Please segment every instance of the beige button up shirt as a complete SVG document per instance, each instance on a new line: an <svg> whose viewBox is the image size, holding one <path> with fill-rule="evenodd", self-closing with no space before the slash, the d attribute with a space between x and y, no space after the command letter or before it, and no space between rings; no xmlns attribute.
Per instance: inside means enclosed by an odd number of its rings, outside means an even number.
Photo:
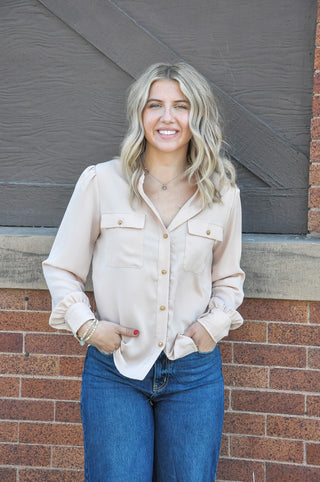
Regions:
<svg viewBox="0 0 320 482"><path fill-rule="evenodd" d="M210 207L202 208L199 196L195 193L179 211L168 227L164 225L157 211L143 190L144 173L139 182L139 191L142 197L142 202L136 199L130 206L129 197L129 185L122 173L120 161L114 160L86 168L80 177L66 211L49 256L43 263L44 274L52 297L53 310L49 322L52 327L70 330L75 334L83 323L95 317L114 322L140 330L139 336L131 338L123 337L120 348L113 354L116 366L123 375L137 379L143 379L163 349L169 359L177 359L198 350L195 344L184 332L190 324L197 320L202 324L216 342L226 336L230 330L239 327L243 321L236 309L242 303L244 274L240 267L241 243L241 206L238 188L228 188L223 194L221 203L215 203ZM93 313L83 288L92 262L92 276L97 313Z"/></svg>

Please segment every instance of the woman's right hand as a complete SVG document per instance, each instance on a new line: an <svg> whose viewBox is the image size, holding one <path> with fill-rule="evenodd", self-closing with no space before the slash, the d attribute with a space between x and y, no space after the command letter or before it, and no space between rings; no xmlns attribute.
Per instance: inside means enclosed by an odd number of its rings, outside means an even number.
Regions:
<svg viewBox="0 0 320 482"><path fill-rule="evenodd" d="M88 342L89 344L94 346L100 351L104 353L111 353L118 349L121 343L121 336L131 337L135 337L139 335L139 331L131 328L128 328L118 324L112 322L101 320L98 324L96 329L93 334L90 338ZM81 336L86 331L89 322L87 322L83 325L82 325L78 331L78 336Z"/></svg>

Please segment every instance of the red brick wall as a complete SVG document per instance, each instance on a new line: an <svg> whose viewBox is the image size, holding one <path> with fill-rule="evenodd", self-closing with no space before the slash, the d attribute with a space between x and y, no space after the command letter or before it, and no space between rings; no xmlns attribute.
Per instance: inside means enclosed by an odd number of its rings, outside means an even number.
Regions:
<svg viewBox="0 0 320 482"><path fill-rule="evenodd" d="M320 233L320 1L318 0L317 28L315 45L314 78L313 114L311 126L310 169L309 181L310 185L309 192L309 217L308 222L309 232L314 233Z"/></svg>
<svg viewBox="0 0 320 482"><path fill-rule="evenodd" d="M242 328L233 332L229 338L220 344L223 359L226 390L226 411L222 449L218 476L219 480L255 481L320 481L320 303L247 299L240 310L247 321ZM80 389L80 377L85 351L69 333L56 333L47 326L51 303L47 291L0 290L0 427L0 480L25 482L48 481L83 481L83 453L79 403Z"/></svg>

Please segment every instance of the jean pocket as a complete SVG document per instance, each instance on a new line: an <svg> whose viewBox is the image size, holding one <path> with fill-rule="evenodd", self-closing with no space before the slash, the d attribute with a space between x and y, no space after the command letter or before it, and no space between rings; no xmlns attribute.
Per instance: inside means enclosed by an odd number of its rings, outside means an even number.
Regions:
<svg viewBox="0 0 320 482"><path fill-rule="evenodd" d="M203 351L198 350L196 353L201 356L208 356L212 354L213 354L217 347L217 343L214 348L212 350L205 352L201 352Z"/></svg>

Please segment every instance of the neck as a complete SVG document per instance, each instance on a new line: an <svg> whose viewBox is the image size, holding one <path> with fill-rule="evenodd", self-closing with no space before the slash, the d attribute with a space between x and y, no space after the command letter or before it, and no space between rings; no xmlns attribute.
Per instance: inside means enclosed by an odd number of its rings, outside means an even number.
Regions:
<svg viewBox="0 0 320 482"><path fill-rule="evenodd" d="M145 154L144 161L145 168L152 174L164 182L166 182L183 172L186 168L187 163L185 155L181 156L177 155L174 153L161 153L161 155L150 152L150 149L147 149Z"/></svg>

